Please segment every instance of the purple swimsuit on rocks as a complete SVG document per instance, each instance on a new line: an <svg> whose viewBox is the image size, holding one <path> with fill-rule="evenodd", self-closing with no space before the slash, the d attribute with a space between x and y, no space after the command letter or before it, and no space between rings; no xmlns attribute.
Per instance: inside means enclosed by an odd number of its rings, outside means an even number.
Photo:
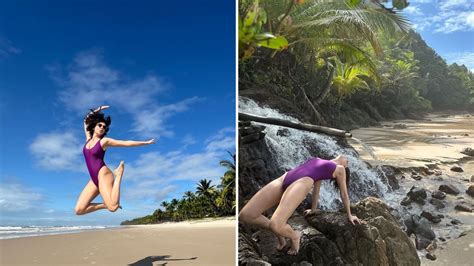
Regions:
<svg viewBox="0 0 474 266"><path fill-rule="evenodd" d="M87 143L91 140L88 140L84 146L83 151L83 152L88 170L92 180L94 184L98 187L98 175L101 168L106 165L103 159L105 154L105 152L102 147L100 143L100 139L91 149L86 148Z"/></svg>
<svg viewBox="0 0 474 266"><path fill-rule="evenodd" d="M303 164L287 172L287 173L283 181L282 189L284 190L294 182L299 179L304 177L308 177L312 178L315 182L321 180L329 179L333 178L333 174L336 168L337 164L332 161L318 158L312 158Z"/></svg>

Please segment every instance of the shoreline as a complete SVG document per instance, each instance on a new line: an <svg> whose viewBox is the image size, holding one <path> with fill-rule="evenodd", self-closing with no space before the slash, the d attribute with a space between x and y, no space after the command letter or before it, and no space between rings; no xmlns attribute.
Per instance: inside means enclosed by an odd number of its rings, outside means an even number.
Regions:
<svg viewBox="0 0 474 266"><path fill-rule="evenodd" d="M151 265L157 262L173 265L235 265L235 240L236 220L226 219L220 219L212 221L202 220L195 223L177 223L149 225L127 226L102 230L89 231L77 233L6 239L0 240L0 249L1 253L0 260L0 265L60 265L64 264L85 265Z"/></svg>

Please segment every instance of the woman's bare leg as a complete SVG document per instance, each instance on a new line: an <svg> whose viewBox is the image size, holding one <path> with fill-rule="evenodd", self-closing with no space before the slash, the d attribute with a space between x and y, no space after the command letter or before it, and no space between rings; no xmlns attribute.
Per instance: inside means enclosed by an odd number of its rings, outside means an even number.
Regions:
<svg viewBox="0 0 474 266"><path fill-rule="evenodd" d="M89 213L97 210L104 209L107 207L102 203L91 203L91 201L99 195L99 191L98 189L92 181L89 181L81 193L76 204L75 211L77 215L81 215Z"/></svg>
<svg viewBox="0 0 474 266"><path fill-rule="evenodd" d="M269 226L273 232L282 236L287 237L291 239L291 248L288 252L288 254L294 255L298 252L299 248L301 234L299 232L295 232L287 222L287 221L296 209L306 197L313 185L314 181L309 177L304 177L294 182L289 186L287 188L283 194L280 202L270 221Z"/></svg>
<svg viewBox="0 0 474 266"><path fill-rule="evenodd" d="M120 192L121 180L123 175L124 167L124 163L125 162L121 161L118 167L114 171L114 175L108 169L103 167L99 172L99 190L102 197L106 206L109 211L114 212L120 207ZM115 180L114 178L115 174Z"/></svg>
<svg viewBox="0 0 474 266"><path fill-rule="evenodd" d="M282 185L283 179L285 175L284 175L279 178L274 180L266 185L256 193L242 209L239 214L239 221L244 223L251 224L258 226L261 228L269 230L270 220L261 214L265 211L276 205L280 200L283 194ZM277 234L279 244L277 245L277 249L280 250L287 244L285 238Z"/></svg>

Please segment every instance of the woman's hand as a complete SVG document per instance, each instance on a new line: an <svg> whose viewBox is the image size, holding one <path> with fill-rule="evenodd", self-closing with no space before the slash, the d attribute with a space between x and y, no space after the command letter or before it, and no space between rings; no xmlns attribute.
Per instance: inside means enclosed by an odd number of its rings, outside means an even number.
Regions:
<svg viewBox="0 0 474 266"><path fill-rule="evenodd" d="M309 216L307 215L316 214L314 213L319 212L319 209L314 210L310 209L306 209L308 210L305 210L303 214L305 215L303 216Z"/></svg>
<svg viewBox="0 0 474 266"><path fill-rule="evenodd" d="M146 144L150 145L151 144L155 144L155 138L153 138L151 139L147 141L146 140Z"/></svg>
<svg viewBox="0 0 474 266"><path fill-rule="evenodd" d="M106 105L102 105L104 106L101 106L95 109L94 112L96 112L110 108L110 106Z"/></svg>
<svg viewBox="0 0 474 266"><path fill-rule="evenodd" d="M350 222L354 225L356 224L360 224L362 223L360 219L357 216L353 215L349 215L348 218Z"/></svg>

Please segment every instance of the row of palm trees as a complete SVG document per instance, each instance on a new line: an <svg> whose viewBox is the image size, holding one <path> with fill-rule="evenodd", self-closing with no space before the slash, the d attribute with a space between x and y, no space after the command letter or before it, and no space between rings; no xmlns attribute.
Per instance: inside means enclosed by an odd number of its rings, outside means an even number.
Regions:
<svg viewBox="0 0 474 266"><path fill-rule="evenodd" d="M186 191L181 199L174 198L168 201L162 201L159 208L150 215L121 223L124 224L143 224L158 223L168 221L178 221L208 217L213 217L235 215L236 202L235 197L235 189L236 185L235 180L235 154L229 153L233 160L221 160L219 164L227 169L222 177L219 185L213 185L211 180L205 179L201 179L197 184L195 192L191 191Z"/></svg>

